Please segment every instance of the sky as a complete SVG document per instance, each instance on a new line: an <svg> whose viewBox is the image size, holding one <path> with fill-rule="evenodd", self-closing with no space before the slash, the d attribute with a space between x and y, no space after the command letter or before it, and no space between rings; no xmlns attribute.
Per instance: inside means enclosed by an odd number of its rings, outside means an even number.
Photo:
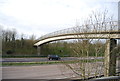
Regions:
<svg viewBox="0 0 120 81"><path fill-rule="evenodd" d="M37 38L43 35L59 30L67 28L73 27L77 24L82 24L82 22L92 11L108 9L109 13L114 15L115 19L117 19L117 2L120 0L0 0L0 26L4 29L13 29L15 28L18 33L19 34L32 35L32 34L36 35Z"/></svg>

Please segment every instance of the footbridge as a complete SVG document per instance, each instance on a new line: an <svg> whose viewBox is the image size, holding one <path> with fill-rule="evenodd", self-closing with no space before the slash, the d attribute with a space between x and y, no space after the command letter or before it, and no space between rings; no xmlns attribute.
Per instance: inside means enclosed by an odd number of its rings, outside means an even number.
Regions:
<svg viewBox="0 0 120 81"><path fill-rule="evenodd" d="M103 62L104 66L104 76L114 76L116 72L116 54L114 50L115 49L117 45L117 40L115 39L120 39L120 27L117 21L111 21L109 22L105 22L93 24L87 24L80 26L69 28L53 32L40 37L38 40L38 42L34 44L38 49L38 55L40 55L41 46L44 44L54 41L60 40L73 39L108 39L106 43L104 58L104 64ZM97 69L96 70L97 72Z"/></svg>
<svg viewBox="0 0 120 81"><path fill-rule="evenodd" d="M38 42L33 45L37 46L40 46L46 43L48 43L54 41L60 40L71 39L110 39L114 38L115 39L119 39L120 37L120 32L119 30L117 21L110 21L112 22L108 22L93 24L88 24L84 25L71 28L69 28L53 32L40 37L38 40L39 40Z"/></svg>

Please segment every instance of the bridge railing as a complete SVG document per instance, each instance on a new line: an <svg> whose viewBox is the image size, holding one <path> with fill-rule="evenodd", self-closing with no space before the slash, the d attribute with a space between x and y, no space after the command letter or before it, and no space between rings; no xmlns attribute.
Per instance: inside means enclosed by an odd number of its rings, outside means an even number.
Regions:
<svg viewBox="0 0 120 81"><path fill-rule="evenodd" d="M47 38L61 35L70 34L84 33L89 33L94 32L98 33L96 32L107 32L118 31L118 25L117 21L110 21L112 22L108 22L93 24L88 24L80 26L69 28L57 31L44 35L39 38L39 40L41 40Z"/></svg>

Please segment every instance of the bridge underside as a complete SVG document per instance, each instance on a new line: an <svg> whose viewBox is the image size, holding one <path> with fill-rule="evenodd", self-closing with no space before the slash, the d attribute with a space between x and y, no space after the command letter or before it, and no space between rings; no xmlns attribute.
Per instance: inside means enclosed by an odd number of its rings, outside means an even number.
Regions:
<svg viewBox="0 0 120 81"><path fill-rule="evenodd" d="M54 41L60 40L73 39L113 39L111 38L115 39L119 39L120 38L120 34L87 34L75 35L69 34L71 35L61 35L57 36L49 37L45 39L43 39L33 45L38 46L45 44L46 43L48 43Z"/></svg>

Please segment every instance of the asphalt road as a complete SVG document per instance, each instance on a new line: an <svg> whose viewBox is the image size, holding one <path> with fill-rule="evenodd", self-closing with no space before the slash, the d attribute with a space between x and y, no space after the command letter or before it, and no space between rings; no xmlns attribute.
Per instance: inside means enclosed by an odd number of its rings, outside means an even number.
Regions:
<svg viewBox="0 0 120 81"><path fill-rule="evenodd" d="M48 57L44 58L2 58L2 62L37 62L50 61L46 58ZM66 60L64 61L70 60L83 59L102 59L102 57L95 57L97 58L92 57L88 58L84 58L72 57L64 57L60 59L62 60Z"/></svg>
<svg viewBox="0 0 120 81"><path fill-rule="evenodd" d="M58 65L59 64L56 64L52 65L48 65L34 66L16 66L2 67L2 78L5 79L63 79L73 77L75 76L72 76L73 72L71 70L67 69L66 72L63 73L62 69L60 69L64 67L64 66L60 64Z"/></svg>
<svg viewBox="0 0 120 81"><path fill-rule="evenodd" d="M74 71L72 71L67 67L63 64L51 64L49 65L44 65L28 66L3 66L2 69L2 78L5 79L62 79L71 78L75 78L78 76L72 72ZM86 74L88 70L89 71L93 74L97 71L98 73L103 74L103 64L102 62L99 62L95 63L89 63L85 64ZM118 71L120 70L120 62L118 60L117 62L117 67L118 67L117 69ZM77 68L75 67L77 66L73 65L74 68ZM77 67L79 68L78 65Z"/></svg>

